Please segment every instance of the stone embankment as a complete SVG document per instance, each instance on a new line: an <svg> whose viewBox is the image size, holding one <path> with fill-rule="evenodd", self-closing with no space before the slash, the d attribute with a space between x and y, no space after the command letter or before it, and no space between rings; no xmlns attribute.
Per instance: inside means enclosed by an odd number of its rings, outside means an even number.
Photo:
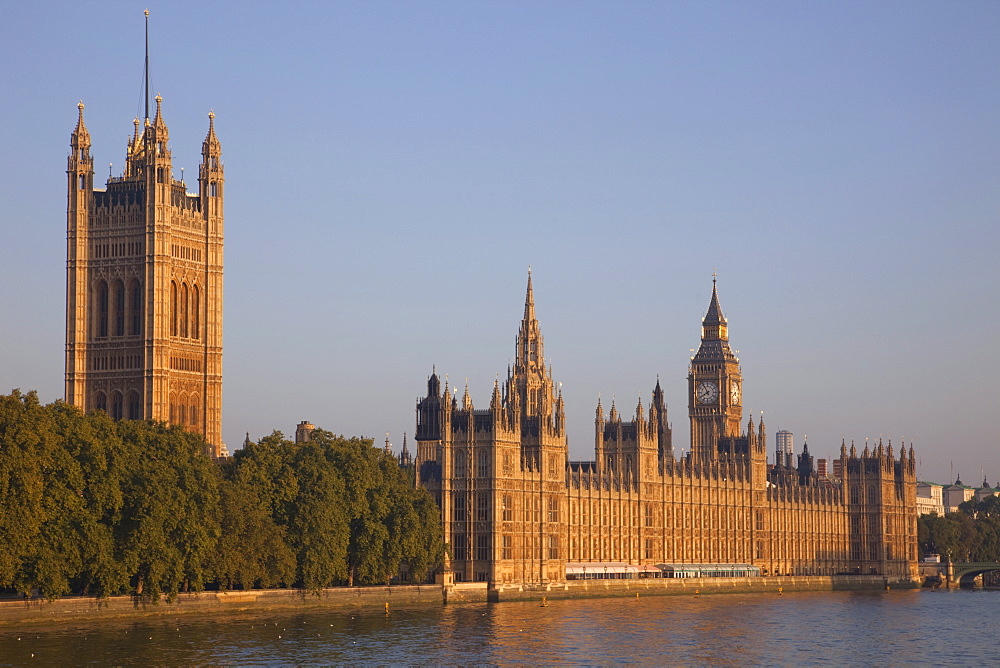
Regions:
<svg viewBox="0 0 1000 668"><path fill-rule="evenodd" d="M623 596L724 594L729 593L763 593L778 594L797 591L823 591L897 588L915 588L919 584L909 581L887 581L880 576L838 576L828 577L803 576L799 577L605 580L581 580L532 585L489 585L485 583L457 583L444 586L440 585L329 588L313 594L297 589L186 593L169 602L163 599L154 604L148 597L128 596L104 598L70 596L52 601L41 599L16 599L0 600L0 628L29 623L47 623L92 621L166 615L230 613L245 613L316 608L381 610L387 607L439 606L444 604Z"/></svg>

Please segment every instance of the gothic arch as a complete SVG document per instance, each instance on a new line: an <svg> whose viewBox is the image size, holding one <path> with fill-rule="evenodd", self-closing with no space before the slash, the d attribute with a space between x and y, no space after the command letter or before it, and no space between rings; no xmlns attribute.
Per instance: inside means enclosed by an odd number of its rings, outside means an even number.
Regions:
<svg viewBox="0 0 1000 668"><path fill-rule="evenodd" d="M178 290L176 281L171 281L170 288L170 333L173 337L178 335Z"/></svg>
<svg viewBox="0 0 1000 668"><path fill-rule="evenodd" d="M192 394L189 403L189 409L188 416L189 424L193 426L199 426L199 410L198 406L200 402L197 394Z"/></svg>
<svg viewBox="0 0 1000 668"><path fill-rule="evenodd" d="M124 401L122 393L118 391L114 391L111 396L111 417L115 420L120 420L123 418L124 408Z"/></svg>
<svg viewBox="0 0 1000 668"><path fill-rule="evenodd" d="M113 328L114 336L123 336L125 333L125 328L126 294L124 284L122 280L115 281L114 294L114 326Z"/></svg>
<svg viewBox="0 0 1000 668"><path fill-rule="evenodd" d="M193 284L191 290L191 338L196 339L200 339L200 292L197 284Z"/></svg>
<svg viewBox="0 0 1000 668"><path fill-rule="evenodd" d="M95 410L101 411L108 412L108 405L107 398L106 394L102 391L97 391L95 395L94 404Z"/></svg>
<svg viewBox="0 0 1000 668"><path fill-rule="evenodd" d="M183 338L188 338L188 320L189 295L187 283L186 282L181 284L180 293L180 306L179 310L180 318L180 329L179 336Z"/></svg>
<svg viewBox="0 0 1000 668"><path fill-rule="evenodd" d="M130 296L129 312L130 326L130 335L142 335L143 309L143 304L142 283L137 279L133 279L130 284L129 292Z"/></svg>
<svg viewBox="0 0 1000 668"><path fill-rule="evenodd" d="M96 315L96 331L95 333L97 337L107 337L108 333L109 301L109 291L107 282L101 279L97 284L95 309Z"/></svg>
<svg viewBox="0 0 1000 668"><path fill-rule="evenodd" d="M127 418L130 420L138 420L142 419L142 412L140 398L138 392L133 390L128 393L126 402L127 410Z"/></svg>
<svg viewBox="0 0 1000 668"><path fill-rule="evenodd" d="M177 405L177 415L176 424L185 425L187 424L187 415L188 399L187 394L183 393L178 396Z"/></svg>

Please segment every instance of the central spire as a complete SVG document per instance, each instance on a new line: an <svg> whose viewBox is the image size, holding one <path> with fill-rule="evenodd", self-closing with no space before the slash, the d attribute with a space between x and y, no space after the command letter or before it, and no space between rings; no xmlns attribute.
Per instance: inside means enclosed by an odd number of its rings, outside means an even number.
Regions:
<svg viewBox="0 0 1000 668"><path fill-rule="evenodd" d="M524 315L524 321L535 320L535 316L532 281L532 272L529 265L528 272L528 277L525 302Z"/></svg>
<svg viewBox="0 0 1000 668"><path fill-rule="evenodd" d="M529 266L525 301L524 314L517 340L517 356L519 364L529 367L537 365L544 366L543 347L543 342L535 312L531 270Z"/></svg>
<svg viewBox="0 0 1000 668"><path fill-rule="evenodd" d="M708 310L703 320L703 325L726 325L727 322L720 306L717 291L717 279L713 274L713 283L712 294Z"/></svg>
<svg viewBox="0 0 1000 668"><path fill-rule="evenodd" d="M713 273L713 287L709 307L702 321L701 336L701 344L695 358L699 360L714 359L736 359L729 345L728 324L720 306L717 289L717 279Z"/></svg>

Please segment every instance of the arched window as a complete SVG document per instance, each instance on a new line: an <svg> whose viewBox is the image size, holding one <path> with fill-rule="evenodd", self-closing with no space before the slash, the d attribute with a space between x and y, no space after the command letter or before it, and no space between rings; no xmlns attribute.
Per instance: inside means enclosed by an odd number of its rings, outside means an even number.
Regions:
<svg viewBox="0 0 1000 668"><path fill-rule="evenodd" d="M171 396L170 400L169 409L169 422L172 423L176 422L176 404L175 397Z"/></svg>
<svg viewBox="0 0 1000 668"><path fill-rule="evenodd" d="M200 310L199 289L197 285L193 285L191 292L191 338L200 339Z"/></svg>
<svg viewBox="0 0 1000 668"><path fill-rule="evenodd" d="M115 392L112 394L111 417L115 420L121 420L123 416L123 395L119 392Z"/></svg>
<svg viewBox="0 0 1000 668"><path fill-rule="evenodd" d="M178 407L178 412L177 423L182 425L186 423L186 405L182 402Z"/></svg>
<svg viewBox="0 0 1000 668"><path fill-rule="evenodd" d="M85 189L86 187L86 175L81 174L79 177L79 189ZM82 149L81 152L82 154Z"/></svg>
<svg viewBox="0 0 1000 668"><path fill-rule="evenodd" d="M188 286L183 282L180 289L180 306L179 310L180 320L180 329L179 336L186 338L188 334Z"/></svg>
<svg viewBox="0 0 1000 668"><path fill-rule="evenodd" d="M176 282L172 281L170 289L171 321L170 332L171 336L177 336L178 332L178 292Z"/></svg>
<svg viewBox="0 0 1000 668"><path fill-rule="evenodd" d="M199 413L197 404L198 398L193 396L192 401L190 406L188 418L189 416L190 425L195 426L199 425L198 418Z"/></svg>
<svg viewBox="0 0 1000 668"><path fill-rule="evenodd" d="M210 196L214 197L218 196L218 184L216 181L212 181L210 185Z"/></svg>
<svg viewBox="0 0 1000 668"><path fill-rule="evenodd" d="M97 337L106 337L108 334L108 322L109 296L107 283L100 281L97 288Z"/></svg>
<svg viewBox="0 0 1000 668"><path fill-rule="evenodd" d="M107 398L104 393L99 391L96 395L95 400L95 410L107 412Z"/></svg>
<svg viewBox="0 0 1000 668"><path fill-rule="evenodd" d="M123 336L125 332L125 291L124 284L119 280L115 286L115 308L114 331L114 336Z"/></svg>
<svg viewBox="0 0 1000 668"><path fill-rule="evenodd" d="M131 287L131 302L130 306L131 324L130 335L141 335L142 331L143 311L142 288L141 283L137 280L133 280Z"/></svg>
<svg viewBox="0 0 1000 668"><path fill-rule="evenodd" d="M127 415L129 420L137 420L142 419L141 405L138 393L133 391L128 394L128 411Z"/></svg>

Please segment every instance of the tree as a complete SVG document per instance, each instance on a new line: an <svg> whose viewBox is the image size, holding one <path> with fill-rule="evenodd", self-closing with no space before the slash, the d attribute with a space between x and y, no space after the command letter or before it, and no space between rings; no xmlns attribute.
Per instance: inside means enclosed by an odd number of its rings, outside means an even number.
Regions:
<svg viewBox="0 0 1000 668"><path fill-rule="evenodd" d="M295 556L286 543L285 531L276 525L253 487L246 480L225 480L220 488L220 515L221 533L214 568L216 578L223 589L286 586L290 586L295 580L296 565Z"/></svg>

